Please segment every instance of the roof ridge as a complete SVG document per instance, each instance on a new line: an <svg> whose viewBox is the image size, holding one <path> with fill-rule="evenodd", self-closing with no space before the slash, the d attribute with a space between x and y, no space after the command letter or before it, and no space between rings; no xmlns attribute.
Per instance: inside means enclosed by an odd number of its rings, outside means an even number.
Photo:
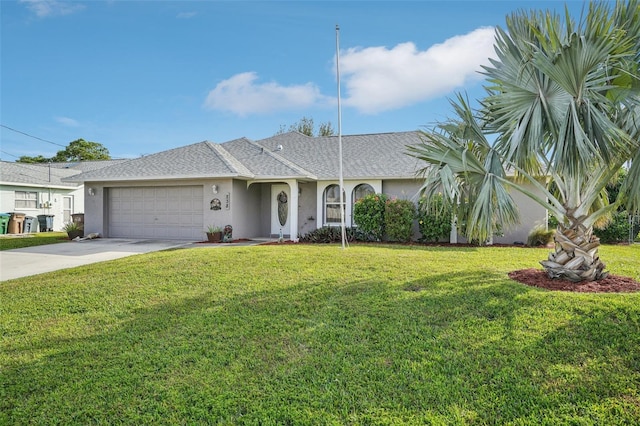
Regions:
<svg viewBox="0 0 640 426"><path fill-rule="evenodd" d="M269 155L273 158L285 165L295 170L308 177L317 179L317 176L313 173L307 170L295 163L279 155L265 147L256 141L254 141L247 139L249 143L261 149L263 153L265 153Z"/></svg>
<svg viewBox="0 0 640 426"><path fill-rule="evenodd" d="M255 175L235 157L230 153L220 144L205 141L206 145L224 162L231 171L241 175L249 176L253 177Z"/></svg>

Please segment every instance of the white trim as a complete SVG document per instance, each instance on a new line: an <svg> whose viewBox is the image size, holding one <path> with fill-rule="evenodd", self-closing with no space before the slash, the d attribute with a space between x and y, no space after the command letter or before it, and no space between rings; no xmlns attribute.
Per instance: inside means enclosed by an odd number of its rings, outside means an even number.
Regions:
<svg viewBox="0 0 640 426"><path fill-rule="evenodd" d="M351 195L356 186L363 184L368 184L374 189L374 193L382 193L382 180L351 179L344 182L345 200L346 207L345 210L345 223L349 224L352 223L352 200ZM325 223L324 210L324 194L327 187L331 185L339 185L338 180L327 180L325 181L318 181L317 186L317 194L316 203L317 209L316 213L317 223L317 228L320 228L324 226L337 226L333 223L329 224Z"/></svg>

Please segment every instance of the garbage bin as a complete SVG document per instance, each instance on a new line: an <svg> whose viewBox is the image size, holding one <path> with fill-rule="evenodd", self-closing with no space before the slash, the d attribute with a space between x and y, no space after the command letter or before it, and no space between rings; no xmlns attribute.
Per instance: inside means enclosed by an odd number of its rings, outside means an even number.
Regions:
<svg viewBox="0 0 640 426"><path fill-rule="evenodd" d="M11 214L7 213L0 213L0 234L7 234L8 229L8 225L10 218Z"/></svg>
<svg viewBox="0 0 640 426"><path fill-rule="evenodd" d="M38 215L37 217L39 222L40 232L44 232L53 231L53 219L54 215Z"/></svg>
<svg viewBox="0 0 640 426"><path fill-rule="evenodd" d="M35 231L35 224L34 226L35 217L27 216L24 218L23 233L30 233Z"/></svg>
<svg viewBox="0 0 640 426"><path fill-rule="evenodd" d="M72 221L78 225L79 229L83 230L84 228L84 213L78 213L70 215L72 216Z"/></svg>
<svg viewBox="0 0 640 426"><path fill-rule="evenodd" d="M10 218L8 226L8 234L18 234L23 233L23 225L26 214L22 213L13 213Z"/></svg>

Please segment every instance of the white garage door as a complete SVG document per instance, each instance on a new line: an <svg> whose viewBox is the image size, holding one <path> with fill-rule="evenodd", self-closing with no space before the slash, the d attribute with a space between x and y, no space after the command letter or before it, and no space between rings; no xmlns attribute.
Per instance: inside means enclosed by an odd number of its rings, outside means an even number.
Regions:
<svg viewBox="0 0 640 426"><path fill-rule="evenodd" d="M109 237L144 238L202 240L204 236L203 217L203 186L177 186L175 187L149 187L109 188Z"/></svg>

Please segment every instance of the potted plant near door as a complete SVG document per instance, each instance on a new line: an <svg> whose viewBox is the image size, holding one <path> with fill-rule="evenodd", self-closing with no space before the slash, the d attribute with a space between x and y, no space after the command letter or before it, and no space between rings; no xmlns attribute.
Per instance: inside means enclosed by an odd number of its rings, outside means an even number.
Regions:
<svg viewBox="0 0 640 426"><path fill-rule="evenodd" d="M71 222L66 223L63 228L64 231L67 232L68 237L73 240L75 238L84 236L84 232L83 229L79 223L71 221Z"/></svg>
<svg viewBox="0 0 640 426"><path fill-rule="evenodd" d="M218 226L212 225L208 225L206 233L208 241L213 243L217 243L221 242L222 238L222 228Z"/></svg>

